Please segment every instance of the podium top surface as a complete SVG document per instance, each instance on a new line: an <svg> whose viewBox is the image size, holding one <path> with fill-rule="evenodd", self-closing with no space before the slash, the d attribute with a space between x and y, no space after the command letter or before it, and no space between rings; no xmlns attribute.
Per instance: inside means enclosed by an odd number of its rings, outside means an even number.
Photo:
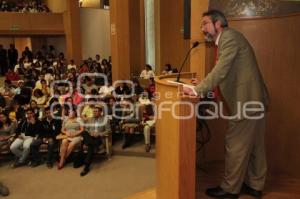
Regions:
<svg viewBox="0 0 300 199"><path fill-rule="evenodd" d="M177 87L181 84L177 82L176 81L178 73L173 73L175 74L170 74L158 76L155 78L155 82L158 84L167 86L176 87ZM185 72L180 74L182 75L181 76L180 81L184 84L192 85L191 83L191 79L195 77L195 73Z"/></svg>
<svg viewBox="0 0 300 199"><path fill-rule="evenodd" d="M191 101L191 100L196 102L200 99L199 96L197 96L185 95L182 90L182 85L185 84L192 86L191 81L192 78L195 77L195 73L185 72L186 73L181 73L181 77L180 79L181 83L177 82L176 83L177 76L177 72L176 74L172 74L157 76L155 79L156 85L161 88L165 88L163 90L159 90L163 92L163 93L169 91L168 87L169 88L171 87L174 88L178 88L178 93L176 96L181 100L187 100Z"/></svg>

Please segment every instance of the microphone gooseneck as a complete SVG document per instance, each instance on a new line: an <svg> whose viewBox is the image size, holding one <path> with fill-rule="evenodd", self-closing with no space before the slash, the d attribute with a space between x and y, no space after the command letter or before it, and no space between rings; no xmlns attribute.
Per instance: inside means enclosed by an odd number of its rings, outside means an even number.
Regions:
<svg viewBox="0 0 300 199"><path fill-rule="evenodd" d="M177 75L177 77L176 82L180 82L180 77L183 67L184 66L186 62L188 57L190 54L192 50L193 49L199 45L201 43L197 41L195 41L192 46L187 53L183 62Z"/></svg>

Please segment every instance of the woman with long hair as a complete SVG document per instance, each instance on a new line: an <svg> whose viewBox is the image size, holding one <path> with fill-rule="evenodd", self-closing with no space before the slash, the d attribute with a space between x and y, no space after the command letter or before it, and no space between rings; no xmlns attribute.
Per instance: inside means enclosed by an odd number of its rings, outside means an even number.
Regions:
<svg viewBox="0 0 300 199"><path fill-rule="evenodd" d="M0 151L2 147L2 146L8 143L10 138L14 133L16 128L17 123L10 120L7 114L2 112L1 114L0 112Z"/></svg>

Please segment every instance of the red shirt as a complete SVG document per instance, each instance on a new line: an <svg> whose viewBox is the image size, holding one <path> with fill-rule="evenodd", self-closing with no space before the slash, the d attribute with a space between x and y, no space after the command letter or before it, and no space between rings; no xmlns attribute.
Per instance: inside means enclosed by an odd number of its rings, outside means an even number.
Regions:
<svg viewBox="0 0 300 199"><path fill-rule="evenodd" d="M5 76L6 76L6 80L15 81L21 80L20 79L20 78L18 74L14 72L7 72Z"/></svg>

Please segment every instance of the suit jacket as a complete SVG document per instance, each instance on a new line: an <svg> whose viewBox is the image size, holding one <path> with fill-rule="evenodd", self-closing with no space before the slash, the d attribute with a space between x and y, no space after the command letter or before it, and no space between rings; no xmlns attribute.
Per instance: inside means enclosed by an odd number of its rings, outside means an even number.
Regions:
<svg viewBox="0 0 300 199"><path fill-rule="evenodd" d="M200 84L195 87L196 92L202 95L210 91L218 85L229 110L229 115L236 115L238 111L238 101L242 105L247 102L252 101L261 102L265 106L267 105L269 100L268 93L256 60L255 54L251 46L245 37L241 33L229 28L225 28L221 34L218 46L218 61L214 68ZM244 118L243 115L238 120Z"/></svg>

